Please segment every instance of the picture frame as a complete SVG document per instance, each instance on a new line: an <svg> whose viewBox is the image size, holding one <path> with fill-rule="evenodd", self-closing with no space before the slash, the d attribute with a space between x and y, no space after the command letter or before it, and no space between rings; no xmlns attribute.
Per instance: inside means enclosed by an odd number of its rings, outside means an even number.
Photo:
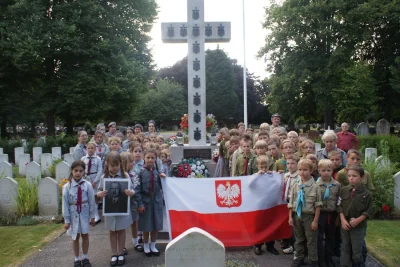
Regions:
<svg viewBox="0 0 400 267"><path fill-rule="evenodd" d="M108 191L107 195L103 199L103 216L123 216L130 215L130 197L124 193L125 189L131 189L131 179L115 178L105 178L104 181L103 188Z"/></svg>

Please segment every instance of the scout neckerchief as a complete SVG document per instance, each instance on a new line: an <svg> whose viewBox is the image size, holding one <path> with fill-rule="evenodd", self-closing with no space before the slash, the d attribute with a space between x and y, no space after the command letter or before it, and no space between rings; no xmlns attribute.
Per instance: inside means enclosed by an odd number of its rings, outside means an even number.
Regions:
<svg viewBox="0 0 400 267"><path fill-rule="evenodd" d="M325 200L329 199L330 189L331 186L332 188L333 184L331 183L329 184L324 184L326 187L323 199ZM321 179L321 178L318 178L317 182L322 180Z"/></svg>
<svg viewBox="0 0 400 267"><path fill-rule="evenodd" d="M88 156L88 168L87 175L90 175L91 174L92 160L92 156Z"/></svg>
<svg viewBox="0 0 400 267"><path fill-rule="evenodd" d="M81 181L78 183L77 196L77 200L76 204L77 208L77 212L80 213L82 209L82 190L81 185L86 181Z"/></svg>
<svg viewBox="0 0 400 267"><path fill-rule="evenodd" d="M150 194L152 194L154 190L154 174L152 168L145 167L145 169L147 169L150 173L150 181L149 190Z"/></svg>
<svg viewBox="0 0 400 267"><path fill-rule="evenodd" d="M301 184L299 185L300 189L298 192L297 202L296 203L296 210L298 217L301 217L302 209L305 203L304 196L304 184ZM300 178L297 180L299 183Z"/></svg>

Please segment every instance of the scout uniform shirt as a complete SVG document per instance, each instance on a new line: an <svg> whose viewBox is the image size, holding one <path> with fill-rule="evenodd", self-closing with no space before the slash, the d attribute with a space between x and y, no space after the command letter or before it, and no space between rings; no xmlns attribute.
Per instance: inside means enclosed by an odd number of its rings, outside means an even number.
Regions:
<svg viewBox="0 0 400 267"><path fill-rule="evenodd" d="M337 179L336 179L342 186L346 186L349 185L348 174L348 166L344 168L337 173ZM369 173L366 171L364 171L364 177L361 182L367 189L371 191L375 189L375 188L372 183L372 180Z"/></svg>
<svg viewBox="0 0 400 267"><path fill-rule="evenodd" d="M286 158L282 157L281 159L277 160L274 164L273 170L277 172L280 170L284 171L285 172L287 171L286 162Z"/></svg>
<svg viewBox="0 0 400 267"><path fill-rule="evenodd" d="M293 173L288 172L284 174L284 186L285 184L284 198L289 204L291 196L293 188L294 182L295 184L298 178L299 180L298 171L297 171Z"/></svg>
<svg viewBox="0 0 400 267"><path fill-rule="evenodd" d="M304 183L304 185L300 177L293 185L293 188L291 194L290 201L288 204L288 208L295 212L297 208L297 201L301 188L303 188L304 198L304 203L301 210L301 214L315 214L315 208L322 206L322 202L320 190L318 185L317 185L312 177L308 181Z"/></svg>
<svg viewBox="0 0 400 267"><path fill-rule="evenodd" d="M101 144L97 144L96 142L96 155L100 157L101 159L102 161L103 159L103 157L105 153L109 148L108 149L108 145L103 142Z"/></svg>
<svg viewBox="0 0 400 267"><path fill-rule="evenodd" d="M101 161L100 157L95 154L92 156L87 155L81 158L81 159L85 164L85 169L86 179L91 183L95 182L97 186L103 173L102 161Z"/></svg>
<svg viewBox="0 0 400 267"><path fill-rule="evenodd" d="M79 160L84 156L87 154L86 145L82 144L77 144L73 152L73 155L74 161Z"/></svg>
<svg viewBox="0 0 400 267"><path fill-rule="evenodd" d="M250 151L247 155L243 154L243 152L239 154L238 155L235 166L235 176L242 176L249 175L248 168L248 167L250 160L251 159L255 157L255 155Z"/></svg>
<svg viewBox="0 0 400 267"><path fill-rule="evenodd" d="M248 165L248 175L251 175L257 173L259 171L257 167L257 160L258 156L256 155L255 155L251 158L250 159ZM267 155L267 154L268 153L264 154Z"/></svg>
<svg viewBox="0 0 400 267"><path fill-rule="evenodd" d="M345 186L341 189L339 201L338 212L343 213L348 222L351 218L357 218L364 214L368 218L372 213L372 196L371 192L367 190L365 186L362 183L357 189L352 185ZM366 220L364 220L356 227L366 227Z"/></svg>
<svg viewBox="0 0 400 267"><path fill-rule="evenodd" d="M321 195L322 202L321 211L325 211L330 212L337 211L337 205L341 187L340 183L331 178L329 182L326 182L319 178L316 183L319 186Z"/></svg>

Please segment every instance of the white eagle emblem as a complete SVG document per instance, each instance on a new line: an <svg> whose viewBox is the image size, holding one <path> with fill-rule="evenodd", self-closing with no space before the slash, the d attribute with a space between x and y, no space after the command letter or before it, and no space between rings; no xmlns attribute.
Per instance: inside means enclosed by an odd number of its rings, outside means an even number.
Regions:
<svg viewBox="0 0 400 267"><path fill-rule="evenodd" d="M232 207L233 206L240 206L241 202L241 198L240 194L241 194L240 186L236 183L231 186L231 182L229 181L228 181L224 184L219 184L217 187L217 195L219 199L219 200L216 201L219 202L220 206Z"/></svg>

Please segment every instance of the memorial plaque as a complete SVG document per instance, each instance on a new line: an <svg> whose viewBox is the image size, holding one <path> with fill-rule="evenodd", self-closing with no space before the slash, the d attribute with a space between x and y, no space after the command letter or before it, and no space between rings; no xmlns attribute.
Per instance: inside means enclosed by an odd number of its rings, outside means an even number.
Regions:
<svg viewBox="0 0 400 267"><path fill-rule="evenodd" d="M207 149L184 149L184 157L185 159L194 158L200 158L198 159L208 160L212 159L212 151L210 147L210 149L206 148Z"/></svg>

